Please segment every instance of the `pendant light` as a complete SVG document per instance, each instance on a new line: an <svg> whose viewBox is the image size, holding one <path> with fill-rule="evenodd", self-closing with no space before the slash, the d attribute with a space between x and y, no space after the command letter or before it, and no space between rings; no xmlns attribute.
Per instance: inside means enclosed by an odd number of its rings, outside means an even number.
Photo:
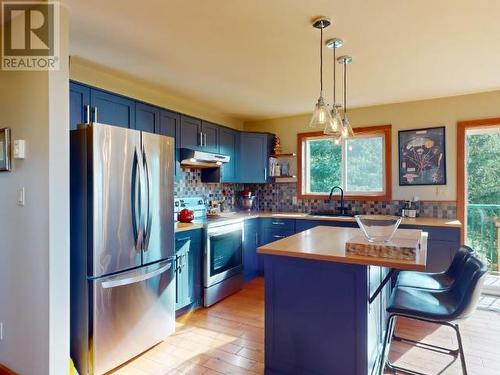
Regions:
<svg viewBox="0 0 500 375"><path fill-rule="evenodd" d="M330 18L322 17L315 20L312 25L315 28L320 29L321 34L320 47L320 95L316 104L314 108L312 117L309 126L313 128L318 127L324 127L328 125L332 120L330 112L328 106L325 102L323 95L323 29L329 26L331 23Z"/></svg>
<svg viewBox="0 0 500 375"><path fill-rule="evenodd" d="M352 63L352 57L345 55L338 58L337 61L344 66L343 77L343 96L344 104L343 117L342 124L343 122L342 133L342 138L349 138L354 136L354 132L351 126L347 116L347 101L346 97L347 85L347 65Z"/></svg>
<svg viewBox="0 0 500 375"><path fill-rule="evenodd" d="M343 125L342 118L340 114L338 109L339 107L336 102L336 63L337 65L336 56L336 49L343 46L343 40L337 38L333 38L326 42L326 46L333 50L333 99L331 113L332 121L325 126L324 131L324 135L332 135L337 144L342 135L342 131Z"/></svg>

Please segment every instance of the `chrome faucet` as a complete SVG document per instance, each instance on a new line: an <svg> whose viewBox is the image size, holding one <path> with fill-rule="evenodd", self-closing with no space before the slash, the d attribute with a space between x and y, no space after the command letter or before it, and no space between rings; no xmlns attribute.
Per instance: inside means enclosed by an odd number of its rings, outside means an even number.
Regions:
<svg viewBox="0 0 500 375"><path fill-rule="evenodd" d="M347 211L345 207L344 206L344 193L343 189L339 186L333 186L331 190L329 196L328 202L331 202L332 196L335 189L341 190L340 191L340 207L339 212L340 210L340 215L346 215L347 213Z"/></svg>

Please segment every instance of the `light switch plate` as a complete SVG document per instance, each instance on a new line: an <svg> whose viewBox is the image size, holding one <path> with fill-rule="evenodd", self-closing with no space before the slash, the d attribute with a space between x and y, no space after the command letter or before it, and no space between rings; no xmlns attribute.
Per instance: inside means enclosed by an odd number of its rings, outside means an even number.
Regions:
<svg viewBox="0 0 500 375"><path fill-rule="evenodd" d="M25 206L25 189L26 188L22 187L17 190L17 202L18 206Z"/></svg>
<svg viewBox="0 0 500 375"><path fill-rule="evenodd" d="M16 159L24 159L25 157L25 140L14 140L13 147L13 157Z"/></svg>

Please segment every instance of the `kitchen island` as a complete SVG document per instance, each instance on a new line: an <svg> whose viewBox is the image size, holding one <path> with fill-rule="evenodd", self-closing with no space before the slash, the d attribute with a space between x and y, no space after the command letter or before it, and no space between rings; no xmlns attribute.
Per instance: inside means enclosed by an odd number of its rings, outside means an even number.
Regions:
<svg viewBox="0 0 500 375"><path fill-rule="evenodd" d="M359 229L319 226L259 247L258 252L264 256L265 276L265 374L342 374L363 375L375 373L385 327L385 308L389 292L390 283L386 283L390 270L413 270L424 271L426 267L426 234L422 234L421 246L415 261L363 256L352 256L345 253L345 242L359 234Z"/></svg>

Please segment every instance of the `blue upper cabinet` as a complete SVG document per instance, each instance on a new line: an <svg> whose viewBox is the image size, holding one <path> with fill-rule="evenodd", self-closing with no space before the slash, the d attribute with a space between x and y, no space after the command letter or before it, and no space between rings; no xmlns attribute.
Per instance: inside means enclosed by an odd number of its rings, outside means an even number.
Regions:
<svg viewBox="0 0 500 375"><path fill-rule="evenodd" d="M272 149L272 145L273 135L268 133L241 132L240 137L239 168L239 182L246 183L263 183L268 182L268 159Z"/></svg>
<svg viewBox="0 0 500 375"><path fill-rule="evenodd" d="M76 129L78 124L87 122L87 111L89 111L90 101L90 88L84 85L79 84L74 82L70 82L70 121L69 126L70 130Z"/></svg>
<svg viewBox="0 0 500 375"><path fill-rule="evenodd" d="M176 138L175 139L175 164L174 175L175 181L179 181L182 175L180 165L180 154L179 150L180 144L180 115L174 112L162 109L159 113L159 122L157 127L155 127L155 133Z"/></svg>
<svg viewBox="0 0 500 375"><path fill-rule="evenodd" d="M160 109L151 105L139 102L135 102L135 129L146 132L155 133L160 126Z"/></svg>
<svg viewBox="0 0 500 375"><path fill-rule="evenodd" d="M226 163L221 166L221 182L237 182L238 180L237 170L239 142L239 132L228 128L220 127L219 130L219 153L230 156L230 163Z"/></svg>
<svg viewBox="0 0 500 375"><path fill-rule="evenodd" d="M118 126L128 128L135 128L135 101L132 100L119 95L112 94L98 89L91 89L91 105L93 113L92 121L105 124Z"/></svg>
<svg viewBox="0 0 500 375"><path fill-rule="evenodd" d="M185 115L181 115L181 147L202 151L211 152L215 153L219 152L219 127L218 125Z"/></svg>
<svg viewBox="0 0 500 375"><path fill-rule="evenodd" d="M181 115L180 138L180 146L183 148L187 148L197 150L202 150L202 144L203 144L201 128L201 120L194 118L189 116Z"/></svg>
<svg viewBox="0 0 500 375"><path fill-rule="evenodd" d="M202 147L203 151L218 153L219 151L219 132L220 126L206 121L202 121L202 126L201 130L202 134L202 140L203 142Z"/></svg>

